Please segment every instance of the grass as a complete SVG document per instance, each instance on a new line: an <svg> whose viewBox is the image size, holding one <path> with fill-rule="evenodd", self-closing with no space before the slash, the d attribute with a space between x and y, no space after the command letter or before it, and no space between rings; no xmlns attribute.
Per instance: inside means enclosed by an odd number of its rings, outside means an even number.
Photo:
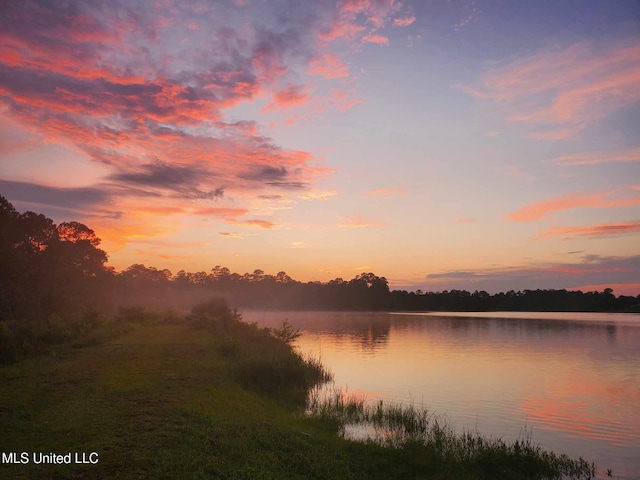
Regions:
<svg viewBox="0 0 640 480"><path fill-rule="evenodd" d="M454 445L443 448L425 445L420 434L433 426L433 417L409 410L384 405L374 408L351 404L346 398L334 406L316 404L315 414L305 415L306 392L314 385L329 377L319 362L296 355L286 341L261 328L241 322L239 316L215 301L196 307L186 319L173 315L153 315L128 309L100 330L99 341L77 343L0 367L0 452L98 452L100 461L95 465L22 465L0 464L0 477L22 479L116 478L193 479L360 479L391 478L462 479L504 478L508 479L559 478L554 472L545 477L528 470L529 464L516 464L522 456L478 436L465 440L471 459L463 458ZM346 422L357 419L385 426L399 425L412 434L399 443L352 442L337 434ZM454 440L443 426L442 445ZM536 452L548 460L548 453Z"/></svg>
<svg viewBox="0 0 640 480"><path fill-rule="evenodd" d="M502 439L484 437L478 432L464 432L458 435L444 417L435 415L425 408L419 408L413 405L388 404L381 400L374 404L366 403L363 398L348 395L339 390L330 395L322 396L317 389L310 397L307 408L307 415L335 425L343 437L380 445L392 449L399 449L412 452L413 462L417 464L429 458L428 468L438 472L451 472L457 478L490 478L513 479L526 478L539 479L566 478L580 480L594 478L597 472L596 465L581 458L575 459L545 451L535 444L525 430L521 438L512 443L505 443Z"/></svg>

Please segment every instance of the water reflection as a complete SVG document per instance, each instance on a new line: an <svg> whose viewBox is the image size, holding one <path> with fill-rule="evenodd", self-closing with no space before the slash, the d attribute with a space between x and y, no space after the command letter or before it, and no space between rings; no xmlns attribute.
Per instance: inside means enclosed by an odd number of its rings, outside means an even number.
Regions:
<svg viewBox="0 0 640 480"><path fill-rule="evenodd" d="M640 466L640 315L576 314L482 314L478 317L456 314L431 315L415 314L273 312L268 314L253 313L244 317L268 326L278 326L284 318L304 331L297 348L317 355L334 372L336 384L367 396L400 402L423 404L438 413L446 415L457 429L473 429L508 440L518 438L525 426L533 431L534 441L559 453L590 458L604 468L612 468L620 478L636 478Z"/></svg>
<svg viewBox="0 0 640 480"><path fill-rule="evenodd" d="M277 327L285 320L289 321L294 327L299 328L306 334L324 335L331 338L332 342L353 344L358 346L361 350L372 352L386 345L388 341L393 317L385 313L321 312L272 312L250 311L243 314L244 319L251 322L256 322L262 326Z"/></svg>

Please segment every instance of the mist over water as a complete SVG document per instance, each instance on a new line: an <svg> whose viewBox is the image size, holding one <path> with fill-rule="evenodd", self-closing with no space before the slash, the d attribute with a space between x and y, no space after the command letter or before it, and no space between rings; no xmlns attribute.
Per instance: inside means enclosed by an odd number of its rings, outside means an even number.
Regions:
<svg viewBox="0 0 640 480"><path fill-rule="evenodd" d="M300 351L318 356L335 375L335 385L372 401L379 399L419 405L446 416L457 431L477 430L484 434L514 440L524 434L532 434L533 441L548 449L574 457L582 456L597 463L603 474L609 468L621 479L637 478L640 465L640 314L506 312L409 314L333 312L244 312L244 319L265 326L278 326L285 318L304 333L296 343Z"/></svg>

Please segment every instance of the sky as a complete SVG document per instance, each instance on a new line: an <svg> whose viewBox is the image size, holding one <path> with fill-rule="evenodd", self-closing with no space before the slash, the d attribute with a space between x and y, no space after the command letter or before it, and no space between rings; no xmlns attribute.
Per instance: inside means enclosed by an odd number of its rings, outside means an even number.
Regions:
<svg viewBox="0 0 640 480"><path fill-rule="evenodd" d="M42 212L57 222L79 220L94 229L116 270L137 263L173 271L208 271L218 264L240 274L258 269L274 275L281 270L300 281L348 279L367 271L387 278L392 288L429 291L459 289L497 291L549 288L600 290L611 286L616 294L640 295L640 5L637 1L499 0L180 1L112 0L108 2L0 0L0 192L20 211Z"/></svg>

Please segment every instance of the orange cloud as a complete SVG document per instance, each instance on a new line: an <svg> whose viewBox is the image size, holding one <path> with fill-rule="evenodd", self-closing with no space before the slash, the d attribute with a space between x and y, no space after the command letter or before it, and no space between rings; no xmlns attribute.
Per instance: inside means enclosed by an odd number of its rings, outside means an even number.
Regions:
<svg viewBox="0 0 640 480"><path fill-rule="evenodd" d="M640 45L611 46L607 49L597 48L588 43L579 43L563 49L554 51L545 50L534 55L511 63L501 68L488 73L482 78L480 87L465 86L461 88L477 98L505 102L515 111L509 117L510 121L527 123L543 127L553 126L553 130L536 131L531 135L540 139L561 139L573 136L589 124L607 116L619 109L640 101Z"/></svg>
<svg viewBox="0 0 640 480"><path fill-rule="evenodd" d="M541 219L552 213L575 208L613 208L640 205L640 196L627 194L634 188L632 187L626 187L616 192L599 192L588 194L570 194L547 200L539 201L523 207L507 216L508 221L521 222L528 222Z"/></svg>
<svg viewBox="0 0 640 480"><path fill-rule="evenodd" d="M316 191L312 191L299 195L298 194L298 198L305 200L326 200L333 197L337 195L337 190L325 190L323 191L319 190Z"/></svg>
<svg viewBox="0 0 640 480"><path fill-rule="evenodd" d="M640 232L640 222L620 222L616 223L608 223L585 226L573 226L563 227L555 226L544 232L539 235L540 237L557 236L563 236L567 239L577 237L583 237L594 238L628 234Z"/></svg>
<svg viewBox="0 0 640 480"><path fill-rule="evenodd" d="M366 228L384 226L384 223L373 221L368 219L362 215L352 215L350 216L340 217L339 222L339 226L342 228Z"/></svg>
<svg viewBox="0 0 640 480"><path fill-rule="evenodd" d="M258 219L250 219L248 220L244 220L240 221L234 220L228 220L227 224L228 223L234 225L242 225L251 227L255 227L265 229L273 229L276 225L275 223L270 221Z"/></svg>
<svg viewBox="0 0 640 480"><path fill-rule="evenodd" d="M111 221L105 221L104 223L98 220L92 222L92 227L102 241L101 247L111 253L116 252L132 242L166 236L176 232L179 226L175 225L162 224L151 218L144 218L134 216L119 222Z"/></svg>
<svg viewBox="0 0 640 480"><path fill-rule="evenodd" d="M210 217L219 217L225 219L234 219L238 217L246 215L249 211L247 209L237 208L209 207L204 207L192 210L192 214L199 216Z"/></svg>
<svg viewBox="0 0 640 480"><path fill-rule="evenodd" d="M226 238L242 239L248 237L248 236L252 236L255 234L244 234L232 232L218 232L218 236L220 236Z"/></svg>
<svg viewBox="0 0 640 480"><path fill-rule="evenodd" d="M289 248L299 249L304 248L308 248L313 244L311 244L307 242L299 241L295 241L290 243Z"/></svg>
<svg viewBox="0 0 640 480"><path fill-rule="evenodd" d="M312 153L285 148L267 136L251 119L229 120L226 115L243 115L242 109L229 113L232 108L261 99L272 99L270 109L279 110L301 107L313 112L300 120L329 110L344 111L361 102L351 84L319 91L313 84L297 85L285 83L303 73L328 79L346 79L350 71L340 58L326 52L327 42L317 41L342 31L354 45L360 45L365 34L371 37L397 14L401 4L392 1L346 0L321 11L309 2L296 8L305 22L287 21L285 36L282 24L267 18L254 19L237 10L230 2L215 6L186 4L174 11L169 2L143 3L134 11L107 3L99 9L84 3L69 11L55 2L44 2L36 9L23 2L14 2L3 11L3 26L0 36L0 107L3 117L8 117L25 135L2 129L0 147L12 151L37 139L44 145L61 145L78 153L85 161L101 163L105 173L99 184L76 191L44 188L45 179L34 177L12 188L29 187L14 195L27 202L55 199L52 208L72 208L86 217L100 215L96 228L105 232L103 238L119 247L136 238L134 233L166 235L181 227L174 217L169 227L161 219L169 216L204 217L249 227L274 228L275 223L254 217L268 216L290 198L328 198L332 193L315 192L311 187L318 178L331 172ZM283 201L267 203L254 198L277 198ZM288 18L284 11L274 13L273 18ZM78 199L92 199L89 205ZM202 25L212 26L208 33Z"/></svg>
<svg viewBox="0 0 640 480"><path fill-rule="evenodd" d="M588 165L607 163L617 163L640 162L640 148L628 150L621 150L609 152L588 152L561 156L554 159L554 163L561 165L573 166Z"/></svg>
<svg viewBox="0 0 640 480"><path fill-rule="evenodd" d="M309 98L304 86L289 84L283 89L274 91L272 103L262 109L262 112L268 112L282 109L286 109L304 104Z"/></svg>

